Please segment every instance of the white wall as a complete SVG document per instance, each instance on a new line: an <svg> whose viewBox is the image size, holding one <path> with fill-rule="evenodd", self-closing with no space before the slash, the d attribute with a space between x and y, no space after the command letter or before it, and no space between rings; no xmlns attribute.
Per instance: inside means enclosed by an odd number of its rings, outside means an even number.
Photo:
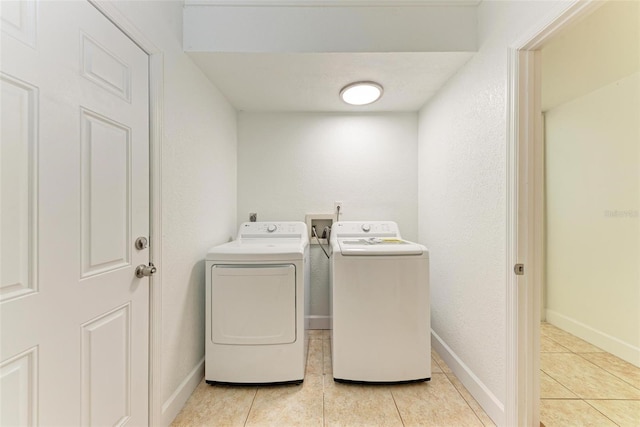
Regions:
<svg viewBox="0 0 640 427"><path fill-rule="evenodd" d="M640 229L638 212L640 207L640 78L640 2L609 2L554 40L542 49L542 65L543 105L549 107L545 114L547 257L546 320L622 358L640 366Z"/></svg>
<svg viewBox="0 0 640 427"><path fill-rule="evenodd" d="M257 212L259 221L279 220L304 221L307 213L333 213L335 201L343 201L342 220L392 220L398 222L403 238L417 239L417 115L413 113L371 114L273 113L243 113L239 114L238 133L238 221L248 221L248 212ZM328 316L328 262L318 247L312 247L311 315Z"/></svg>
<svg viewBox="0 0 640 427"><path fill-rule="evenodd" d="M640 1L610 1L572 26L563 31L541 49L542 65L542 106L543 112L556 107L630 75L637 71L640 63Z"/></svg>
<svg viewBox="0 0 640 427"><path fill-rule="evenodd" d="M614 354L640 366L640 228L639 221L640 199L640 126L640 72L627 77L553 109L546 113L547 265L547 320Z"/></svg>
<svg viewBox="0 0 640 427"><path fill-rule="evenodd" d="M182 51L182 1L163 1L159 2L115 2L116 6L164 53L164 125L162 141L162 258L159 263L162 283L162 374L163 424L168 424L175 416L203 374L204 340L204 257L208 248L228 240L236 230L236 112L221 94Z"/></svg>
<svg viewBox="0 0 640 427"><path fill-rule="evenodd" d="M506 198L507 96L508 46L557 14L567 4L563 2L518 2L484 1L479 6L479 51L419 113L419 241L430 248L432 327L434 334L434 346L441 351L476 399L498 424L504 424L504 410L506 387L506 278L512 267L506 265Z"/></svg>

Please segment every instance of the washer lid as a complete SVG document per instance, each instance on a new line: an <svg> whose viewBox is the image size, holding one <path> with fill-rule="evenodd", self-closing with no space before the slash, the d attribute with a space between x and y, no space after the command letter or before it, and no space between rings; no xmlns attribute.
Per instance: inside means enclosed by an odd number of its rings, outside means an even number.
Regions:
<svg viewBox="0 0 640 427"><path fill-rule="evenodd" d="M338 243L342 255L352 256L356 255L361 256L402 255L422 255L426 250L425 246L398 238L381 238L371 237L369 238L346 238L338 239Z"/></svg>

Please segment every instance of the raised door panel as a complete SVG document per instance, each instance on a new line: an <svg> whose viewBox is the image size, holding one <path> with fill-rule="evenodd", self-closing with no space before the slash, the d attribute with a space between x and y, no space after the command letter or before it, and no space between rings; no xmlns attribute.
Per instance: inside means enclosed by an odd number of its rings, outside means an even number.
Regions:
<svg viewBox="0 0 640 427"><path fill-rule="evenodd" d="M0 407L0 426L30 426L37 425L37 398L38 394L37 367L37 360L38 348L34 347L0 364Z"/></svg>
<svg viewBox="0 0 640 427"><path fill-rule="evenodd" d="M81 75L97 84L99 86L117 95L128 102L131 102L131 70L129 65L115 54L105 47L101 45L86 34L82 34L81 69Z"/></svg>
<svg viewBox="0 0 640 427"><path fill-rule="evenodd" d="M37 271L36 267L37 245L37 88L4 74L0 74L2 124L0 132L0 204L1 210L0 219L0 301L4 301L37 291Z"/></svg>
<svg viewBox="0 0 640 427"><path fill-rule="evenodd" d="M131 133L128 127L91 111L83 109L81 114L82 162L82 212L81 219L82 240L81 256L83 278L130 265L131 219L131 159Z"/></svg>
<svg viewBox="0 0 640 427"><path fill-rule="evenodd" d="M37 34L36 30L37 8L37 4L35 0L23 0L19 1L3 1L0 10L0 22L2 26L2 31L6 34L11 36L32 47L36 47L36 38Z"/></svg>
<svg viewBox="0 0 640 427"><path fill-rule="evenodd" d="M128 304L95 319L82 326L82 417L82 425L103 426L124 425L131 416L131 322L130 305Z"/></svg>

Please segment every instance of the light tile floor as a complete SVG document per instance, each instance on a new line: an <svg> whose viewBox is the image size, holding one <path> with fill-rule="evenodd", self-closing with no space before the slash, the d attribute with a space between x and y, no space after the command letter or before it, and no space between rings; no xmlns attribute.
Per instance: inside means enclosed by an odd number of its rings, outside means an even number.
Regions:
<svg viewBox="0 0 640 427"><path fill-rule="evenodd" d="M302 385L251 387L211 386L203 381L196 389L174 421L173 426L337 426L493 426L495 425L436 353L432 351L432 379L428 382L408 385L376 386L355 385L335 383L332 376L330 331L312 330L310 334L309 349L305 379Z"/></svg>
<svg viewBox="0 0 640 427"><path fill-rule="evenodd" d="M566 426L640 426L640 368L618 358L544 321L541 325L541 391L540 421L545 427Z"/></svg>

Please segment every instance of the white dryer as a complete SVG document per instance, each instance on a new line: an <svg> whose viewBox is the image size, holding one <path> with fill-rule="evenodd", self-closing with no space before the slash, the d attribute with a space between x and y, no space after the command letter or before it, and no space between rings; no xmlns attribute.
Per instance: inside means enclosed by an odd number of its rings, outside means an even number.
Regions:
<svg viewBox="0 0 640 427"><path fill-rule="evenodd" d="M241 224L236 240L212 248L206 256L206 321L205 376L207 383L255 384L272 383L301 383L304 379L306 352L305 325L305 297L310 283L309 254L309 244L306 225L301 222L250 222Z"/></svg>
<svg viewBox="0 0 640 427"><path fill-rule="evenodd" d="M332 227L330 239L331 247L330 277L331 293L333 375L336 382L399 383L431 380L429 273L429 259L427 249L421 245L403 240L396 223L389 221L353 222L336 222Z"/></svg>

